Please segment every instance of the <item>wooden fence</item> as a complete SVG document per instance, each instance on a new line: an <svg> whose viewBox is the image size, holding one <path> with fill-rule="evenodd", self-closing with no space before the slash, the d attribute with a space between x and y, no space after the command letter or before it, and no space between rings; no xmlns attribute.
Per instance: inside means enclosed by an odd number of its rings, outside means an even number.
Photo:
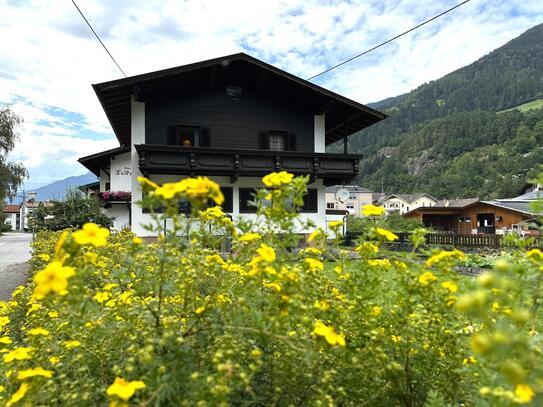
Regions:
<svg viewBox="0 0 543 407"><path fill-rule="evenodd" d="M432 246L437 246L446 248L481 249L485 248L498 250L505 249L511 249L517 247L502 235L490 234L478 234L474 235L468 234L436 233L430 233L426 235L426 244ZM399 239L391 244L393 246L412 246L409 239L410 233L397 233ZM528 247L541 247L543 243L543 236L533 237L533 243ZM360 234L346 234L346 244L353 244Z"/></svg>

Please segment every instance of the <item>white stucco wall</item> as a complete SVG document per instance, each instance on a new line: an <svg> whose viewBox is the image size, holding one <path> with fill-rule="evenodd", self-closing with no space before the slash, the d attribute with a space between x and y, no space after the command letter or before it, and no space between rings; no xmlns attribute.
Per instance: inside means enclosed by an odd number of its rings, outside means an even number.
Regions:
<svg viewBox="0 0 543 407"><path fill-rule="evenodd" d="M105 208L104 211L106 215L114 218L113 224L113 228L119 231L125 228L130 228L130 215L129 204L123 203L124 204L117 203L119 204L112 204L110 208Z"/></svg>
<svg viewBox="0 0 543 407"><path fill-rule="evenodd" d="M314 115L314 144L316 153L324 153L326 145L325 142L325 115Z"/></svg>
<svg viewBox="0 0 543 407"><path fill-rule="evenodd" d="M132 172L130 159L132 154L128 152L116 156L111 158L110 177L111 175L111 191L131 191L132 180L131 177L131 172Z"/></svg>
<svg viewBox="0 0 543 407"><path fill-rule="evenodd" d="M16 230L16 221L17 213L5 213L5 223L10 225L12 230Z"/></svg>
<svg viewBox="0 0 543 407"><path fill-rule="evenodd" d="M100 172L100 181L99 179L100 187L100 192L105 192L107 189L105 184L110 182L110 177L105 171L101 169Z"/></svg>
<svg viewBox="0 0 543 407"><path fill-rule="evenodd" d="M229 177L213 177L208 177L223 187L231 187L233 191L233 210L231 214L234 221L243 218L250 220L256 220L257 214L239 214L239 188L260 188L264 187L260 178L254 177L240 177L233 185L230 181ZM312 220L316 226L326 229L325 206L325 189L322 180L316 180L314 183L309 185L308 188L314 188L318 189L318 213L301 213L299 219L303 221ZM151 216L140 211L135 214L133 209L132 224L132 230L140 236L148 236L149 233L141 228L140 224L147 224L151 222ZM167 175L153 175L149 178L158 184L162 184L168 182L175 182L186 177ZM295 231L299 233L310 233L314 228L308 229L299 228Z"/></svg>
<svg viewBox="0 0 543 407"><path fill-rule="evenodd" d="M131 149L130 153L131 161L131 181L132 201L131 205L132 219L132 223L131 228L134 233L139 236L145 236L148 234L141 225L147 216L144 218L141 207L138 206L135 202L142 200L142 189L137 181L137 177L142 175L139 169L139 156L134 146L138 144L145 144L145 104L143 103L132 100L131 105Z"/></svg>

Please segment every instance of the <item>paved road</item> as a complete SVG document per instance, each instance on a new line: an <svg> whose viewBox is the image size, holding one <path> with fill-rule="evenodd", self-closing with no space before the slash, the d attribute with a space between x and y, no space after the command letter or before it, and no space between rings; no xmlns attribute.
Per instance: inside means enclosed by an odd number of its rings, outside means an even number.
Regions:
<svg viewBox="0 0 543 407"><path fill-rule="evenodd" d="M12 291L17 287L25 282L28 265L26 262L30 259L30 243L33 235L27 233L6 233L0 237L0 300L6 300L10 299Z"/></svg>

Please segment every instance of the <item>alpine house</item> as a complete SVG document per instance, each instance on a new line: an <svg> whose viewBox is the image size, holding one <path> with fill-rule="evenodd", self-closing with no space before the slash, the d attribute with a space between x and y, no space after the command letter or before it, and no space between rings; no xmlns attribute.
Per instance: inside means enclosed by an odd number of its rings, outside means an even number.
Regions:
<svg viewBox="0 0 543 407"><path fill-rule="evenodd" d="M235 219L240 216L254 216L255 209L249 205L254 189L263 187L260 178L270 172L283 170L297 175L310 174L310 182L301 215L305 219L312 219L317 226L325 228L325 186L347 183L357 175L360 155L347 153L347 140L349 136L385 118L382 113L302 79L243 53L92 85L120 144L117 148L81 158L79 162L100 178L100 194L107 199L106 212L115 218L115 228L130 226L137 235L143 236L147 233L140 225L150 221L149 216L136 203L143 195L136 177L143 175L158 183L177 181L181 178L202 175L207 176L220 184L225 198L223 210ZM340 140L344 142L343 153L325 153L326 146Z"/></svg>

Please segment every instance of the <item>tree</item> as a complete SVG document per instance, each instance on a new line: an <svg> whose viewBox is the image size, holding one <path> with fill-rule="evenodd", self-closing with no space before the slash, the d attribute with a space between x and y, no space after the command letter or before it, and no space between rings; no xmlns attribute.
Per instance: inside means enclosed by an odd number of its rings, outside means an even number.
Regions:
<svg viewBox="0 0 543 407"><path fill-rule="evenodd" d="M101 204L95 196L87 196L77 190L72 190L67 193L65 201L61 202L54 202L52 206L48 207L42 204L33 212L31 220L34 231L43 230L60 230L68 228L80 229L86 222L92 222L105 227L112 227L112 219L101 212Z"/></svg>
<svg viewBox="0 0 543 407"><path fill-rule="evenodd" d="M6 197L13 198L22 182L28 175L27 171L23 165L19 163L15 163L7 161L7 154L12 151L19 136L15 129L22 123L22 119L12 111L9 106L0 107L0 206L2 206Z"/></svg>

